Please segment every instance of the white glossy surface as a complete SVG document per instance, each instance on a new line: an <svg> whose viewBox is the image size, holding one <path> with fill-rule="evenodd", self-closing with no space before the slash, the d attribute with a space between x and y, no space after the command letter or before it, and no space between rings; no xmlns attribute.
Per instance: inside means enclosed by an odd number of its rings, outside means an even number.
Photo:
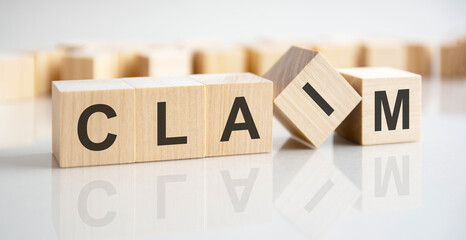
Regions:
<svg viewBox="0 0 466 240"><path fill-rule="evenodd" d="M466 80L452 81L424 80L423 93L423 133L422 142L361 147L333 135L317 150L309 149L292 139L289 134L278 122L274 122L274 149L272 153L175 161L63 169L58 168L51 155L50 123L50 100L46 98L28 102L0 105L0 239L221 239L466 239L466 230L464 223L466 216L466 154L463 148L466 144Z"/></svg>

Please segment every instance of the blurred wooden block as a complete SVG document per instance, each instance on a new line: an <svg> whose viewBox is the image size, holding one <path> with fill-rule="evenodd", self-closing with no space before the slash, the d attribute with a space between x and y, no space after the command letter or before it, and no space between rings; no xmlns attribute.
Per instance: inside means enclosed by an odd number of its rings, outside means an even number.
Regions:
<svg viewBox="0 0 466 240"><path fill-rule="evenodd" d="M118 52L118 76L123 78L130 77L137 77L139 74L139 52L143 50L136 48L122 48L117 50Z"/></svg>
<svg viewBox="0 0 466 240"><path fill-rule="evenodd" d="M431 46L427 44L409 43L405 45L406 51L406 66L404 70L422 75L422 76L427 77L431 75L431 60L432 62L431 53Z"/></svg>
<svg viewBox="0 0 466 240"><path fill-rule="evenodd" d="M447 43L441 46L441 76L444 78L450 78L461 77L466 76L466 42L459 41L454 43Z"/></svg>
<svg viewBox="0 0 466 240"><path fill-rule="evenodd" d="M362 97L362 101L356 108L343 122L337 130L340 135L350 140L363 145L416 141L420 140L421 132L421 76L416 74L392 68L384 67L374 67L370 68L354 68L340 69L340 72L346 79Z"/></svg>
<svg viewBox="0 0 466 240"><path fill-rule="evenodd" d="M355 43L317 43L312 49L318 51L323 54L326 58L333 66L337 68L346 67L358 67L362 65L363 57L362 52L363 54L362 45Z"/></svg>
<svg viewBox="0 0 466 240"><path fill-rule="evenodd" d="M35 76L34 57L28 54L10 53L3 54L0 54L0 101L11 101L34 98L35 93Z"/></svg>
<svg viewBox="0 0 466 240"><path fill-rule="evenodd" d="M274 94L275 98L274 105L274 112L279 121L293 134L316 147L320 146L324 141L357 105L360 101L360 96L331 65L319 52L292 47L287 52L263 77L274 81Z"/></svg>
<svg viewBox="0 0 466 240"><path fill-rule="evenodd" d="M66 53L63 60L61 71L61 78L64 80L95 79L102 79L115 78L119 77L119 57L117 51L106 51L78 51L70 53Z"/></svg>
<svg viewBox="0 0 466 240"><path fill-rule="evenodd" d="M108 80L55 81L52 85L52 151L61 167L83 166L128 163L135 162L135 142L134 89L121 79L110 79Z"/></svg>
<svg viewBox="0 0 466 240"><path fill-rule="evenodd" d="M247 57L245 48L238 46L227 47L219 46L212 46L210 47L204 47L196 49L194 55L194 73L200 74L215 73L232 73L247 72Z"/></svg>
<svg viewBox="0 0 466 240"><path fill-rule="evenodd" d="M61 64L63 56L63 51L56 49L52 49L48 50L42 50L34 51L33 53L35 60L35 95L49 95L51 92L51 82L53 81L60 80L60 74Z"/></svg>
<svg viewBox="0 0 466 240"><path fill-rule="evenodd" d="M266 73L266 71L270 69L277 60L286 52L290 45L280 44L256 44L254 45L248 46L247 50L248 58L248 71L261 76Z"/></svg>
<svg viewBox="0 0 466 240"><path fill-rule="evenodd" d="M272 107L273 95L273 87L272 82L252 74L248 73L240 73L236 74L221 74L199 75L192 75L192 78L204 84L206 91L206 151L205 156L215 156L267 152L272 151L272 125L273 111Z"/></svg>
<svg viewBox="0 0 466 240"><path fill-rule="evenodd" d="M205 102L204 104L205 93L204 86L200 83L187 76L185 77L158 77L128 78L123 81L135 88L136 142L136 162L140 162L166 160L203 157L205 145Z"/></svg>
<svg viewBox="0 0 466 240"><path fill-rule="evenodd" d="M376 67L391 67L400 69L427 76L431 76L431 48L429 44L417 43L408 43L392 40L385 41L377 41L366 43L362 48L361 64L357 66Z"/></svg>
<svg viewBox="0 0 466 240"><path fill-rule="evenodd" d="M396 41L392 41L388 40L386 41L374 41L368 42L363 45L362 52L363 55L362 60L362 66L373 67L378 67L383 66L396 68L401 69L405 69L407 64L406 57L406 50L405 46L402 42Z"/></svg>
<svg viewBox="0 0 466 240"><path fill-rule="evenodd" d="M138 76L181 76L188 75L192 73L192 52L187 48L178 47L174 46L172 47L157 47L141 52L138 56Z"/></svg>

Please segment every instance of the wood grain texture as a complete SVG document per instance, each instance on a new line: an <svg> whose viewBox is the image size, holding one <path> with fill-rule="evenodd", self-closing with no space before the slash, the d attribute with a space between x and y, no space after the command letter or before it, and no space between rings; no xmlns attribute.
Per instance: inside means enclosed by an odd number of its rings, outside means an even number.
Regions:
<svg viewBox="0 0 466 240"><path fill-rule="evenodd" d="M232 73L247 72L247 57L245 48L238 46L212 46L210 47L200 47L194 51L194 69L194 73L198 74L221 73Z"/></svg>
<svg viewBox="0 0 466 240"><path fill-rule="evenodd" d="M97 79L103 79L116 78L120 76L119 69L119 60L118 51L112 50L104 50L102 51L77 51L65 54L62 65L61 74L61 78L64 80Z"/></svg>
<svg viewBox="0 0 466 240"><path fill-rule="evenodd" d="M52 85L52 151L58 162L61 167L86 166L112 164L130 163L135 161L135 143L134 134L135 130L134 109L134 89L130 86L120 79L110 79L108 80L55 81ZM116 117L107 118L105 114L98 112L92 114L89 118L87 126L87 131L89 138L92 142L99 143L105 140L109 133L117 135L115 140L111 146L104 150L98 151L90 150L83 145L78 136L78 121L84 110L95 104L106 104L115 110Z"/></svg>
<svg viewBox="0 0 466 240"><path fill-rule="evenodd" d="M205 91L203 85L187 76L185 77L154 77L132 78L122 79L127 83L135 88L136 148L136 162L154 161L203 157L205 146ZM166 137L186 137L188 143L184 144L160 145L157 139L158 133L158 103L165 102L166 126Z"/></svg>
<svg viewBox="0 0 466 240"><path fill-rule="evenodd" d="M278 120L293 134L316 147L320 146L324 141L357 105L360 100L360 96L319 52L293 47L263 76L266 78L274 81L275 90L274 113ZM326 103L333 109L330 114L326 112L316 99L312 98L303 88L307 85L313 89L320 97Z"/></svg>
<svg viewBox="0 0 466 240"><path fill-rule="evenodd" d="M142 51L138 54L138 76L181 76L188 75L192 73L192 51L187 48L175 46L166 46L164 47L160 46L156 47Z"/></svg>
<svg viewBox="0 0 466 240"><path fill-rule="evenodd" d="M34 58L31 54L9 53L0 54L0 102L5 101L13 101L33 98L35 94L35 75Z"/></svg>
<svg viewBox="0 0 466 240"><path fill-rule="evenodd" d="M38 50L33 52L35 63L35 95L47 95L51 94L51 81L61 80L60 75L61 64L64 52L58 49L51 49L49 50Z"/></svg>
<svg viewBox="0 0 466 240"><path fill-rule="evenodd" d="M272 82L250 73L239 73L237 74L226 74L192 75L192 78L204 84L206 92L206 156L215 156L267 152L272 151L272 125L273 111L272 107L273 95L273 86ZM258 134L260 138L253 139L249 130L238 130L232 131L228 141L221 141L228 119L232 111L233 105L238 98L243 97L246 102ZM245 123L245 117L242 111L238 111L235 121L236 124Z"/></svg>
<svg viewBox="0 0 466 240"><path fill-rule="evenodd" d="M370 68L355 68L339 69L340 72L348 81L362 96L362 101L358 106L345 120L337 129L337 133L346 138L362 145L380 144L387 143L419 141L421 134L421 76L416 74L401 70L385 67L372 67ZM385 91L392 116L394 114L394 108L400 89L409 89L409 129L403 129L402 125L403 114L403 106L401 106L395 130L388 130L386 117L384 107L382 106L381 115L381 131L376 131L375 124L375 107L376 103L375 94L376 91Z"/></svg>

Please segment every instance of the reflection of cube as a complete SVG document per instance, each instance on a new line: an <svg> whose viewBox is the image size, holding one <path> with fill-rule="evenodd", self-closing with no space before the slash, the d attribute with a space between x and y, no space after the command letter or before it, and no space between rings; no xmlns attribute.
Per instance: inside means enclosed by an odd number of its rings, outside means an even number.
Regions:
<svg viewBox="0 0 466 240"><path fill-rule="evenodd" d="M332 164L327 160L318 152L314 151L305 164L295 175L275 201L276 208L293 223L306 233L309 239L320 239L328 234L342 216L352 207L354 203L360 195L359 190Z"/></svg>
<svg viewBox="0 0 466 240"><path fill-rule="evenodd" d="M57 239L114 239L118 238L133 239L134 233L135 211L134 206L134 182L135 174L134 169L135 165L131 164L113 165L102 168L98 167L71 168L63 169L52 169L52 219L57 235Z"/></svg>
<svg viewBox="0 0 466 240"><path fill-rule="evenodd" d="M53 82L52 91L52 147L53 153L59 162L60 167L82 166L127 163L134 162L135 158L134 119L134 89L121 79L110 79L108 80L57 81Z"/></svg>
<svg viewBox="0 0 466 240"><path fill-rule="evenodd" d="M346 79L362 96L362 101L350 115L343 122L337 130L340 135L348 139L363 145L400 142L416 141L420 139L421 129L421 76L416 74L396 69L383 67L373 67L371 68L356 68L340 69L340 72Z"/></svg>
<svg viewBox="0 0 466 240"><path fill-rule="evenodd" d="M34 60L33 56L24 54L18 54L13 53L9 54L0 54L0 102L5 101L19 100L33 98L35 94L35 77Z"/></svg>
<svg viewBox="0 0 466 240"><path fill-rule="evenodd" d="M238 73L236 74L227 74L193 75L192 78L204 84L205 88L206 110L206 156L212 156L242 154L268 152L272 151L272 127L273 115L272 102L273 86L272 82L252 74L248 73Z"/></svg>
<svg viewBox="0 0 466 240"><path fill-rule="evenodd" d="M275 110L275 115L290 132L316 147L320 146L324 141L353 109L360 100L360 96L319 52L292 47L285 54L263 77L274 81Z"/></svg>
<svg viewBox="0 0 466 240"><path fill-rule="evenodd" d="M272 200L272 163L271 154L262 154L260 155L230 156L215 158L209 158L205 159L205 182L206 190L205 194L206 198L205 206L207 206L206 210L205 225L208 230L228 227L270 223L272 220L273 207Z"/></svg>
<svg viewBox="0 0 466 240"><path fill-rule="evenodd" d="M205 208L211 208L211 206L205 204L204 183L205 180L204 159L195 159L187 161L172 161L145 163L135 164L135 204L135 231L137 235L156 235L170 233L196 232L204 230Z"/></svg>
<svg viewBox="0 0 466 240"><path fill-rule="evenodd" d="M385 146L366 146L362 147L362 182L361 191L362 189L361 209L368 212L410 208L420 206L422 200L421 151L419 143L410 143L408 144L396 144L389 147Z"/></svg>
<svg viewBox="0 0 466 240"><path fill-rule="evenodd" d="M140 162L204 157L205 144L205 105L204 101L205 95L204 85L188 77L142 77L140 78L126 78L124 81L135 88L136 154L136 162Z"/></svg>

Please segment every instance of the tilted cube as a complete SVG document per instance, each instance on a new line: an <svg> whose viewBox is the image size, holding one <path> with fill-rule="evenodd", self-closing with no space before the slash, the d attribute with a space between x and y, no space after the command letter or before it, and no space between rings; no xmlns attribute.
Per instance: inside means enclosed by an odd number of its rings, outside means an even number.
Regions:
<svg viewBox="0 0 466 240"><path fill-rule="evenodd" d="M325 140L357 105L360 101L361 97L327 60L319 52L303 49L296 47L291 47L285 54L263 77L274 81L274 114L283 125L293 134L316 147L319 147Z"/></svg>

